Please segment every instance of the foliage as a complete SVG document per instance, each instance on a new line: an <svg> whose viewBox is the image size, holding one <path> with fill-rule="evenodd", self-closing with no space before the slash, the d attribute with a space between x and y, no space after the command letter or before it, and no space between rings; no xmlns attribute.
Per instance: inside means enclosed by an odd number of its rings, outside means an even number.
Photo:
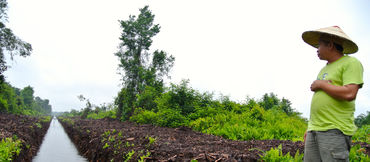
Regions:
<svg viewBox="0 0 370 162"><path fill-rule="evenodd" d="M82 114L81 117L84 119L86 119L88 115L92 110L92 105L90 101L88 101L90 100L86 98L82 95L77 96L78 99L82 102L82 101L86 101L86 107L82 110Z"/></svg>
<svg viewBox="0 0 370 162"><path fill-rule="evenodd" d="M179 113L181 112L171 109L161 109L156 113L152 111L148 110L143 110L137 109L139 110L138 114L131 117L130 120L135 122L145 124L143 123L150 124L166 127L178 127L184 125L186 125L187 121L186 117L185 117Z"/></svg>
<svg viewBox="0 0 370 162"><path fill-rule="evenodd" d="M364 125L370 125L370 111L367 111L367 112L366 116L365 114L361 114L355 118L355 124L360 128Z"/></svg>
<svg viewBox="0 0 370 162"><path fill-rule="evenodd" d="M366 149L364 148L360 148L362 147L358 144L356 145L354 145L351 149L349 155L349 160L352 162L366 162L370 161L370 159L368 155L366 153Z"/></svg>
<svg viewBox="0 0 370 162"><path fill-rule="evenodd" d="M150 86L146 86L143 92L142 93L137 95L137 99L134 104L134 105L136 108L140 108L148 110L156 110L157 106L157 104L155 101L155 99L161 95L161 91L158 90L154 87Z"/></svg>
<svg viewBox="0 0 370 162"><path fill-rule="evenodd" d="M17 140L17 136L14 135L13 138L6 138L1 140L0 143L0 161L2 162L6 162L11 161L13 160L13 156L16 155L18 156L21 150L22 143L18 138Z"/></svg>
<svg viewBox="0 0 370 162"><path fill-rule="evenodd" d="M119 67L122 72L123 87L116 98L116 104L118 105L117 116L118 118L129 119L133 113L136 105L135 104L144 108L153 104L146 105L141 101L146 100L156 94L147 93L143 96L142 94L148 86L154 87L157 92L161 92L163 87L163 77L168 75L169 71L173 65L174 60L174 56L169 56L166 52L157 50L152 53L149 52L152 41L152 37L159 33L161 27L157 24L153 24L154 16L149 9L147 5L144 8L140 9L140 13L138 17L130 15L128 20L124 21L120 21L121 27L123 30L120 39L122 41L119 46L119 51L115 55L119 58L120 62ZM138 95L142 96L138 101Z"/></svg>
<svg viewBox="0 0 370 162"><path fill-rule="evenodd" d="M370 124L366 125L364 125L360 128L358 129L354 135L353 137L352 135L352 140L359 142L369 142L370 140Z"/></svg>
<svg viewBox="0 0 370 162"><path fill-rule="evenodd" d="M146 160L144 159L150 157L151 153L152 152L147 151L147 153L142 155L141 157L140 155L140 160L139 158L138 162L143 162Z"/></svg>
<svg viewBox="0 0 370 162"><path fill-rule="evenodd" d="M44 100L39 97L34 97L34 91L32 87L28 86L22 89L20 89L13 87L8 83L6 82L2 82L4 83L0 83L0 112L10 113L14 114L35 115L49 115L51 112L52 108L47 99Z"/></svg>
<svg viewBox="0 0 370 162"><path fill-rule="evenodd" d="M161 96L158 96L155 100L157 107L150 110L138 108L130 119L131 121L169 127L188 126L196 130L210 134L222 136L226 138L235 140L266 139L278 139L285 140L302 141L304 133L307 127L307 121L294 112L285 112L281 105L286 99L280 100L274 94L270 94L274 99L278 105L271 105L272 108L266 109L253 99L248 98L245 103L237 103L230 100L228 96L223 96L218 100L214 100L212 94L208 93L200 93L189 86L186 80L177 85L172 84ZM263 99L270 100L268 96Z"/></svg>
<svg viewBox="0 0 370 162"><path fill-rule="evenodd" d="M131 118L130 116L130 121L133 121L137 123L144 124L151 124L156 125L158 118L159 115L156 113L150 110L143 110L139 108L135 110L135 116L134 114Z"/></svg>
<svg viewBox="0 0 370 162"><path fill-rule="evenodd" d="M272 109L266 111L258 105L249 110L240 114L233 112L228 112L220 113L212 117L200 118L190 123L190 126L196 130L206 133L211 134L222 136L229 139L238 140L249 140L253 139L260 140L269 139L292 140L303 140L302 137L307 127L307 126L304 120L298 116L289 116L280 110Z"/></svg>
<svg viewBox="0 0 370 162"><path fill-rule="evenodd" d="M116 117L116 111L112 110L106 111L101 110L103 111L99 111L98 113L92 112L89 114L87 116L88 119L97 119L110 118L115 119Z"/></svg>
<svg viewBox="0 0 370 162"><path fill-rule="evenodd" d="M65 112L62 114L61 115L66 117L70 117L81 116L81 118L86 119L86 118L91 119L96 119L111 118L115 119L116 117L116 108L113 103L104 103L100 105L96 105L90 102L90 100L82 95L77 96L77 98L81 101L85 101L87 106L80 111L73 109L69 112Z"/></svg>
<svg viewBox="0 0 370 162"><path fill-rule="evenodd" d="M289 100L285 99L284 98L280 101L276 95L272 93L269 94L265 93L262 98L258 103L260 106L264 107L264 109L268 110L273 108L278 109L280 109L284 111L285 113L290 114L294 112L292 108L291 107L291 102Z"/></svg>
<svg viewBox="0 0 370 162"><path fill-rule="evenodd" d="M179 85L171 84L166 93L164 93L161 97L157 98L155 102L156 102L159 110L162 109L173 109L179 111L182 115L186 116L191 114L195 112L195 108L201 106L205 105L203 102L203 98L202 98L200 93L188 86L189 81L187 80L182 80L180 84Z"/></svg>
<svg viewBox="0 0 370 162"><path fill-rule="evenodd" d="M303 158L304 154L300 154L298 150L293 158L290 154L291 153L288 153L284 155L282 151L282 145L280 145L276 148L271 148L271 150L264 152L264 153L259 160L260 161L277 162L299 162L303 161Z"/></svg>
<svg viewBox="0 0 370 162"><path fill-rule="evenodd" d="M25 57L30 55L32 50L32 46L28 43L23 41L15 35L13 34L12 30L6 27L6 23L8 19L7 14L7 9L8 5L7 0L0 0L0 83L2 83L5 79L3 75L3 72L7 70L8 66L6 64L5 55L6 53L10 54L10 57L13 61L13 55L17 55Z"/></svg>

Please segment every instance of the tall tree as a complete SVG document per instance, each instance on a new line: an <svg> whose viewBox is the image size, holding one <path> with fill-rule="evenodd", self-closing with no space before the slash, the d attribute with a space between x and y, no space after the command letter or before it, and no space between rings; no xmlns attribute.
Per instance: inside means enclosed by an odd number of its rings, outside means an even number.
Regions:
<svg viewBox="0 0 370 162"><path fill-rule="evenodd" d="M4 80L3 72L7 70L7 67L5 57L5 53L9 53L12 60L14 55L19 55L25 57L30 55L32 50L32 46L28 43L23 41L13 34L12 30L6 27L5 24L8 20L7 13L6 13L8 5L7 0L0 0L0 82L1 84Z"/></svg>
<svg viewBox="0 0 370 162"><path fill-rule="evenodd" d="M34 101L34 91L32 87L30 86L26 86L28 87L23 88L20 93L22 98L23 98L23 102L25 105L27 110L28 109L32 109L33 107L32 108Z"/></svg>
<svg viewBox="0 0 370 162"><path fill-rule="evenodd" d="M160 26L153 23L155 15L153 15L148 6L146 6L140 10L138 17L130 15L128 20L124 21L119 21L123 30L120 37L121 42L119 46L119 51L115 55L119 57L120 62L119 67L121 76L122 74L123 87L116 100L118 107L117 116L118 118L122 117L125 119L131 116L134 110L134 103L137 99L137 95L141 94L147 86L151 86L160 91L163 89L163 77L168 75L169 70L172 68L175 58L171 55L169 55L165 52L156 50L151 54L149 51L153 41L152 38L153 37L160 32Z"/></svg>

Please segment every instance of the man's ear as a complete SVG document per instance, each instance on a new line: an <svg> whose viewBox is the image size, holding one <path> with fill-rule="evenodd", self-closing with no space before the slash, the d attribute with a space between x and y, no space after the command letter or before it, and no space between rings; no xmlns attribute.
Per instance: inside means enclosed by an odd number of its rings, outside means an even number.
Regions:
<svg viewBox="0 0 370 162"><path fill-rule="evenodd" d="M335 46L334 45L333 41L330 41L328 45L328 47L332 50L336 50Z"/></svg>

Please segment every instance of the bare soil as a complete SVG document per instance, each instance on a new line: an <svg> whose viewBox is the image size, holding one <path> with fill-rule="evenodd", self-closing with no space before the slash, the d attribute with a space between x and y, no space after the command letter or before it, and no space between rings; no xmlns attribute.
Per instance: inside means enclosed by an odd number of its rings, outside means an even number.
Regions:
<svg viewBox="0 0 370 162"><path fill-rule="evenodd" d="M22 115L4 114L0 114L0 140L16 135L18 139L22 141L22 146L21 151L19 155L15 157L13 161L17 162L20 161L31 161L34 156L36 156L38 150L42 142L43 138L46 133L48 128L49 128L50 122L41 122L39 118ZM38 126L35 124L37 123L41 124Z"/></svg>
<svg viewBox="0 0 370 162"><path fill-rule="evenodd" d="M284 155L289 152L293 157L297 150L302 154L304 147L302 142L298 142L275 140L265 140L235 141L226 139L217 136L200 133L186 127L174 128L157 127L152 125L141 125L130 122L122 122L110 119L94 120L73 119L74 123L60 121L68 134L77 147L80 153L91 161L121 161L128 158L128 154L134 152L129 161L136 161L145 155L150 151L150 156L145 158L146 161L189 161L193 160L204 161L257 161L263 151L269 150L273 147L282 146ZM156 140L153 144L150 143L149 137ZM120 131L122 136L118 135Z"/></svg>

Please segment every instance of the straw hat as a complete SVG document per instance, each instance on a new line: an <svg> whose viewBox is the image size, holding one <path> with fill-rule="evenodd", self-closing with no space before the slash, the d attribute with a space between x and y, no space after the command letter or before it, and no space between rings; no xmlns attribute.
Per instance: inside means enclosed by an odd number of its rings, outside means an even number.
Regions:
<svg viewBox="0 0 370 162"><path fill-rule="evenodd" d="M324 34L326 34L332 38L330 39L334 41L334 42L339 44L342 45L344 54L352 54L357 52L358 50L358 46L344 33L342 29L337 26L330 26L332 27L328 27L315 30L309 31L304 32L302 35L303 40L310 45L316 48L318 48L318 44L320 37Z"/></svg>

